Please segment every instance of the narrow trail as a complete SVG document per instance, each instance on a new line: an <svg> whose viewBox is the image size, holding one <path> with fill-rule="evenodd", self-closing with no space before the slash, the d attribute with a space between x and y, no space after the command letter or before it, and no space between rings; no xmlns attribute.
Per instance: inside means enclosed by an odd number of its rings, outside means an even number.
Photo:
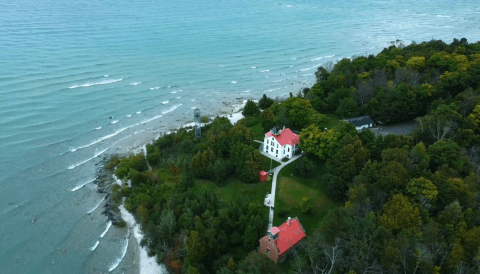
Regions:
<svg viewBox="0 0 480 274"><path fill-rule="evenodd" d="M274 174L272 180L272 188L270 196L270 203L266 206L269 206L269 220L268 227L267 231L272 228L273 221L274 215L275 195L276 191L277 178L282 168L296 160L305 155L305 153L301 153L301 154L293 156L289 161L285 162L280 162L280 166L277 167L269 171L269 173L273 172ZM259 150L261 154L278 162L278 159L274 157L267 153L263 152L263 147L263 143L258 141L256 142L262 143L262 145L260 145Z"/></svg>

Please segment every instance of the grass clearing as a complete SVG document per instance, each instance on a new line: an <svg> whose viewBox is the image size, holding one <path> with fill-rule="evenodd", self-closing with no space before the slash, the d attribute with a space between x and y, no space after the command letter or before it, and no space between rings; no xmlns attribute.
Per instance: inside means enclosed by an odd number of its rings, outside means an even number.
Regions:
<svg viewBox="0 0 480 274"><path fill-rule="evenodd" d="M249 127L253 134L253 136L254 140L258 140L263 142L265 133L262 126L261 122L259 123L258 123L253 126Z"/></svg>
<svg viewBox="0 0 480 274"><path fill-rule="evenodd" d="M271 169L273 169L280 165L280 163L267 157L263 155L261 156L263 157L262 168L263 170L268 172Z"/></svg>
<svg viewBox="0 0 480 274"><path fill-rule="evenodd" d="M323 182L324 166L324 162L311 158L317 166L315 173L311 178L304 178L294 175L294 169L292 163L282 169L277 180L277 193L275 201L275 207L274 226L281 225L289 217L298 217L307 234L316 230L320 222L329 210L341 205L333 200L326 194L326 187ZM309 214L300 212L300 203L303 197L309 197L313 207L313 212Z"/></svg>
<svg viewBox="0 0 480 274"><path fill-rule="evenodd" d="M330 129L335 126L339 124L340 120L343 120L340 117L334 114L325 114L328 118L328 120L325 126L329 129Z"/></svg>
<svg viewBox="0 0 480 274"><path fill-rule="evenodd" d="M195 184L199 191L205 190L209 190L213 191L219 195L223 200L228 201L232 201L239 197L247 199L251 202L258 204L262 206L267 193L270 193L271 189L271 182L261 182L254 184L245 184L236 179L237 178L232 178L226 181L225 186L220 186L215 183L211 181L205 180L197 180Z"/></svg>

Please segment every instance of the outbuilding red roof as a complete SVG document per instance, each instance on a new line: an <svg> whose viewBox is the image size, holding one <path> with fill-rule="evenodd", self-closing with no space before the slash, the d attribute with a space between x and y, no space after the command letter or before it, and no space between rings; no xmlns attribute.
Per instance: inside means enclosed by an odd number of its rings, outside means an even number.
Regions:
<svg viewBox="0 0 480 274"><path fill-rule="evenodd" d="M299 142L299 135L293 133L289 128L286 128L281 131L281 134L277 135L273 135L271 132L267 132L266 135L268 137L274 137L281 146L288 144L292 146L298 144Z"/></svg>
<svg viewBox="0 0 480 274"><path fill-rule="evenodd" d="M284 223L279 227L278 226L279 232L278 237L275 242L279 250L279 255L289 250L293 246L302 240L306 235L300 223L297 218L290 219L290 225L288 225L288 221Z"/></svg>
<svg viewBox="0 0 480 274"><path fill-rule="evenodd" d="M262 170L261 169L260 174L261 176L268 175L268 173L266 171Z"/></svg>

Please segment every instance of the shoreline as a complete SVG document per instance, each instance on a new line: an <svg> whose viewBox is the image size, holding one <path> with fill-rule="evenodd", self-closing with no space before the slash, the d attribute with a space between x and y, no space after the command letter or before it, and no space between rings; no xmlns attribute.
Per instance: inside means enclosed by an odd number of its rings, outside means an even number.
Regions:
<svg viewBox="0 0 480 274"><path fill-rule="evenodd" d="M124 258L121 263L124 265L129 265L134 273L138 274L161 273L168 273L164 264L158 264L155 257L149 257L147 247L142 247L140 244L144 236L140 226L136 221L133 215L125 209L123 202L118 206L118 210L113 210L108 208L102 213L110 219L121 218L125 223L130 234L128 238L132 241L135 240L131 251L133 255ZM147 140L146 136L139 138L141 143L136 145L129 144L117 148L115 153L110 154L122 157L141 153L146 156L146 145L158 140L164 134L169 134L181 128L193 127L196 122L183 122L176 126L172 126L167 129L166 127L153 129L156 133L155 137L151 138ZM248 99L238 99L232 104L228 104L224 102L225 107L220 109L219 114L215 116L204 115L212 119L219 117L226 117L233 125L244 117L242 111ZM113 171L111 175L112 181L107 190L107 186L97 190L102 192L106 191L111 191L111 187L116 184L121 186L124 181L117 179ZM106 204L112 204L110 195L108 195ZM102 173L108 172L102 166L98 172ZM257 103L258 100L251 100Z"/></svg>

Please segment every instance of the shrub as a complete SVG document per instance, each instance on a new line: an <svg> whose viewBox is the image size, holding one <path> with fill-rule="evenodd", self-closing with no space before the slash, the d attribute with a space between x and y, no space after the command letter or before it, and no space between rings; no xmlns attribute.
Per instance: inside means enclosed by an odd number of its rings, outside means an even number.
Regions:
<svg viewBox="0 0 480 274"><path fill-rule="evenodd" d="M312 202L311 204L310 198L306 197L303 197L301 201L300 208L302 213L310 213L313 209Z"/></svg>
<svg viewBox="0 0 480 274"><path fill-rule="evenodd" d="M290 213L290 211L286 210L281 210L278 212L278 216L282 218L283 218L287 217Z"/></svg>
<svg viewBox="0 0 480 274"><path fill-rule="evenodd" d="M313 162L311 161L306 157L303 157L294 162L294 174L302 177L310 177L313 173L315 166Z"/></svg>
<svg viewBox="0 0 480 274"><path fill-rule="evenodd" d="M255 125L259 123L260 119L256 117L251 117L251 116L249 117L245 117L244 120L244 124L246 127L250 127Z"/></svg>
<svg viewBox="0 0 480 274"><path fill-rule="evenodd" d="M110 157L110 159L105 167L105 168L109 170L113 170L119 163L120 165L120 160L118 156L114 155Z"/></svg>
<svg viewBox="0 0 480 274"><path fill-rule="evenodd" d="M205 116L203 116L200 118L200 122L203 123L208 123L210 121L209 117Z"/></svg>

